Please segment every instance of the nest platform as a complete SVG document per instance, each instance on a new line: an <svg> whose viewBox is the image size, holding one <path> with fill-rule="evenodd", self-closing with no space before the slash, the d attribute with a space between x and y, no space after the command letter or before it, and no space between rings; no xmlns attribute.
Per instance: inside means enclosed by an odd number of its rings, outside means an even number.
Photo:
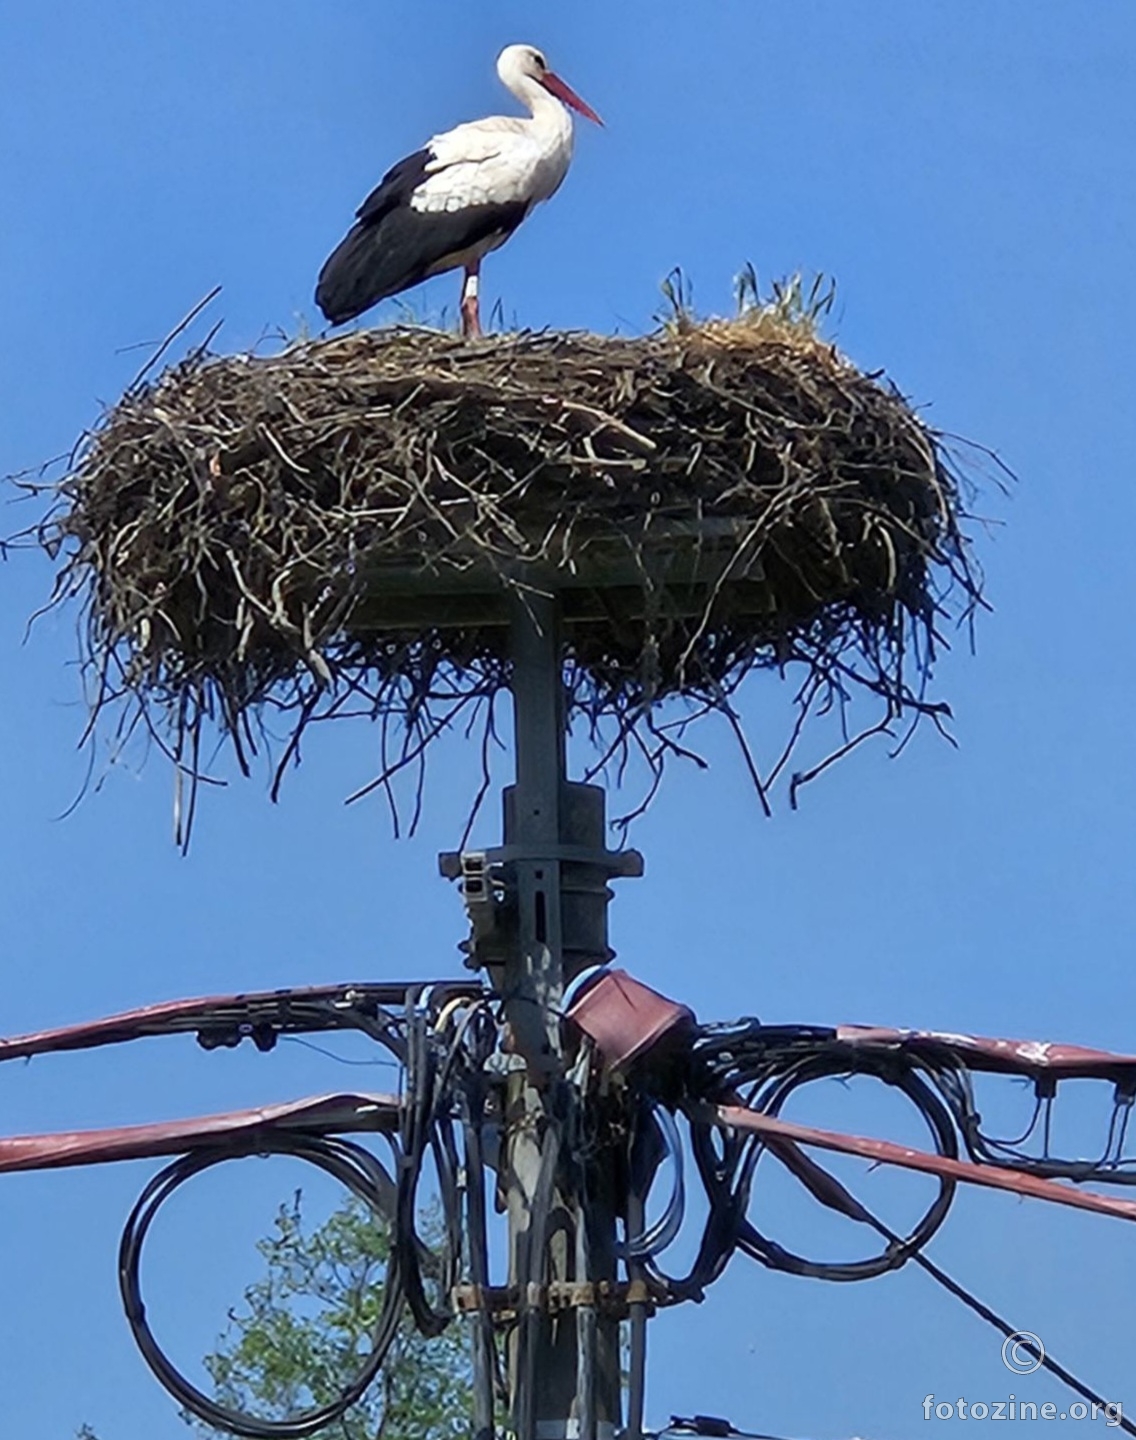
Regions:
<svg viewBox="0 0 1136 1440"><path fill-rule="evenodd" d="M865 686L895 715L921 704L939 618L974 605L979 587L963 540L960 483L935 435L891 385L859 371L805 323L758 310L735 321L675 324L640 339L542 331L466 341L451 334L402 326L295 344L272 357L194 355L127 393L85 441L46 530L64 557L58 592L83 598L87 664L96 708L121 699L185 762L187 740L212 720L246 750L265 706L294 716L293 741L307 720L351 708L421 720L438 697L486 697L507 683L510 597L554 591L561 599L572 710L632 727L670 696L720 708L751 669L800 663L815 697Z"/></svg>

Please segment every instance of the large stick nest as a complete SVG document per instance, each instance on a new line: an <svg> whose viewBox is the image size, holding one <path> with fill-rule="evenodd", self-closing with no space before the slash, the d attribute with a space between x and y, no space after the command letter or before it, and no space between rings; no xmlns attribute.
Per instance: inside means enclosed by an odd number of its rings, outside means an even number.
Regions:
<svg viewBox="0 0 1136 1440"><path fill-rule="evenodd" d="M798 716L866 687L880 704L872 728L944 709L925 698L938 618L972 610L979 590L960 529L960 486L937 438L890 385L858 371L802 319L758 309L736 322L678 323L642 338L525 332L469 343L447 333L400 327L296 344L271 357L192 355L151 382L135 385L84 442L45 535L64 552L58 594L81 595L95 711L121 700L120 726L145 722L185 771L195 773L204 725L218 722L243 763L256 748L266 708L281 711L285 763L309 721L353 709L407 722L385 771L418 755L459 703L488 700L508 681L507 595L563 588L570 702L617 745L636 744L656 763L671 744L658 704L675 695L736 720L730 697L750 669L799 663Z"/></svg>

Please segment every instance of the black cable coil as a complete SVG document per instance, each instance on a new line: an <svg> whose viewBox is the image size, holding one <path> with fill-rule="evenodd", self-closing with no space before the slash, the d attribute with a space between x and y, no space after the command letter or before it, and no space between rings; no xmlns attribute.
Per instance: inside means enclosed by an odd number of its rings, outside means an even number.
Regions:
<svg viewBox="0 0 1136 1440"><path fill-rule="evenodd" d="M185 1181L227 1160L266 1155L285 1155L312 1163L345 1186L383 1220L388 1220L391 1181L380 1161L362 1146L344 1139L277 1130L268 1132L239 1148L230 1146L199 1150L173 1161L147 1184L126 1222L119 1249L119 1282L127 1319L137 1345L159 1382L191 1413L214 1428L256 1440L299 1440L341 1419L373 1383L398 1332L405 1297L396 1247L392 1247L380 1313L373 1334L372 1349L354 1379L330 1403L278 1422L223 1407L192 1385L174 1366L159 1345L149 1325L140 1285L140 1265L144 1240L160 1207Z"/></svg>
<svg viewBox="0 0 1136 1440"><path fill-rule="evenodd" d="M870 1259L844 1263L816 1262L795 1254L764 1235L742 1214L735 1239L739 1249L770 1268L801 1276L839 1282L852 1282L874 1278L902 1266L926 1245L946 1220L958 1183L950 1177L940 1177L938 1195L906 1238L890 1240L884 1252ZM958 1138L950 1112L939 1096L911 1066L895 1063L892 1057L863 1057L855 1073L870 1075L899 1090L913 1103L927 1124L939 1155L955 1160L959 1154ZM845 1057L821 1053L769 1084L752 1103L752 1108L770 1116L778 1116L792 1092L813 1081L849 1074ZM754 1139L747 1145L748 1153L742 1165L744 1182L741 1188L747 1201L756 1164L766 1149L778 1154L766 1141ZM822 1186L828 1174L810 1161L807 1169L793 1172L807 1185L813 1175Z"/></svg>

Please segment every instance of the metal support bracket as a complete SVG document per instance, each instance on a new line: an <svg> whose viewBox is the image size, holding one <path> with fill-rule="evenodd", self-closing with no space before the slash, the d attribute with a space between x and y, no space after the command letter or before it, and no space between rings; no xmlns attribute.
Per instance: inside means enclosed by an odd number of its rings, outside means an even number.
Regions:
<svg viewBox="0 0 1136 1440"><path fill-rule="evenodd" d="M554 1281L544 1285L510 1286L459 1285L451 1290L451 1303L456 1314L489 1312L497 1323L512 1323L524 1311L538 1311L545 1314L555 1315L583 1308L592 1309L613 1319L626 1319L631 1305L645 1305L654 1313L655 1299L644 1280L635 1280L625 1283L602 1281Z"/></svg>
<svg viewBox="0 0 1136 1440"><path fill-rule="evenodd" d="M439 868L443 877L457 881L470 924L470 937L461 944L467 967L474 970L485 969L497 982L516 943L518 927L516 880L512 867L499 860L495 851L446 852L439 856Z"/></svg>
<svg viewBox="0 0 1136 1440"><path fill-rule="evenodd" d="M508 844L483 850L441 853L438 858L440 875L457 883L470 921L471 935L461 946L469 969L486 969L495 979L517 944L518 916L518 871L521 867L554 864L578 868L566 872L589 879L586 889L606 891L606 882L615 878L640 878L644 870L643 856L637 850L614 851L581 844L551 843L535 845ZM563 938L567 949L599 949L598 936L574 936L570 933ZM602 961L612 958L613 953L604 945L605 953L591 957Z"/></svg>

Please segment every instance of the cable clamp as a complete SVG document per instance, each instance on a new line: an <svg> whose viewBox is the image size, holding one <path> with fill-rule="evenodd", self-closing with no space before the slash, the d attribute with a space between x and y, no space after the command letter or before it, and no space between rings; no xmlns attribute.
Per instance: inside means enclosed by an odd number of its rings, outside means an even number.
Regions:
<svg viewBox="0 0 1136 1440"><path fill-rule="evenodd" d="M522 1311L555 1314L582 1308L594 1309L608 1317L622 1319L627 1317L631 1305L644 1304L654 1311L654 1300L646 1282L639 1279L626 1283L610 1281L553 1281L546 1285L531 1283L524 1286L481 1286L469 1284L454 1287L451 1293L451 1303L456 1314L489 1313L498 1321L513 1321Z"/></svg>

